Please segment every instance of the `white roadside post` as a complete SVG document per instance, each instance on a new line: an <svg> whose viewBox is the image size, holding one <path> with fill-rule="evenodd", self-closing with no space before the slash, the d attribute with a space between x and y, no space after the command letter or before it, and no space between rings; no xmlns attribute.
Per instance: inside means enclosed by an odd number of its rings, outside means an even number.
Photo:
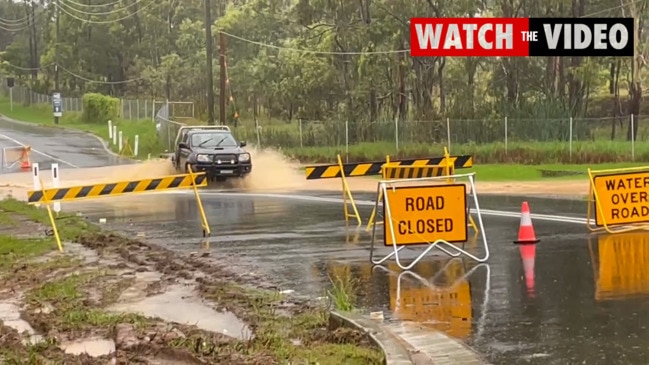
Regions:
<svg viewBox="0 0 649 365"><path fill-rule="evenodd" d="M55 188L59 188L59 167L58 163L54 163L51 165L52 177L53 187ZM60 202L54 202L53 205L53 210L58 213L61 211L61 206Z"/></svg>
<svg viewBox="0 0 649 365"><path fill-rule="evenodd" d="M112 139L113 138L113 134L112 121L110 120L108 120L108 127L109 139Z"/></svg>
<svg viewBox="0 0 649 365"><path fill-rule="evenodd" d="M116 145L117 143L117 126L113 126L112 139L113 145Z"/></svg>
<svg viewBox="0 0 649 365"><path fill-rule="evenodd" d="M42 188L39 173L39 164L37 163L33 163L32 166L32 170L33 182L34 190L37 191L42 190ZM37 207L41 206L39 205L41 204L33 204Z"/></svg>
<svg viewBox="0 0 649 365"><path fill-rule="evenodd" d="M118 134L118 148L120 154L123 148L123 131L119 131Z"/></svg>
<svg viewBox="0 0 649 365"><path fill-rule="evenodd" d="M136 135L134 141L134 146L133 153L134 157L137 157L139 154L139 135Z"/></svg>

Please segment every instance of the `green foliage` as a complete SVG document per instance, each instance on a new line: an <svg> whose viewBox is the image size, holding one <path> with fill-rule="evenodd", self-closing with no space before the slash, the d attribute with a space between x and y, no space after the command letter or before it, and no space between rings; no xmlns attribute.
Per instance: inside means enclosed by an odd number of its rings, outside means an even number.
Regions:
<svg viewBox="0 0 649 365"><path fill-rule="evenodd" d="M115 120L119 117L120 103L119 99L96 93L88 93L83 95L83 112L81 118L82 122L93 124L102 124L107 123L108 120Z"/></svg>

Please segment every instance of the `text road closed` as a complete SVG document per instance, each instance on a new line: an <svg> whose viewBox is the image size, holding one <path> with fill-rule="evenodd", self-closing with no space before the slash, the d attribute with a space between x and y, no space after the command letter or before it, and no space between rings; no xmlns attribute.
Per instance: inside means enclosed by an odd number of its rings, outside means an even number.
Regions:
<svg viewBox="0 0 649 365"><path fill-rule="evenodd" d="M388 220L388 212L384 212L385 245L394 245L393 234L397 245L428 244L440 239L449 242L466 242L468 233L466 203L466 186L462 184L455 185L406 187L388 188L386 198L389 205L393 231Z"/></svg>

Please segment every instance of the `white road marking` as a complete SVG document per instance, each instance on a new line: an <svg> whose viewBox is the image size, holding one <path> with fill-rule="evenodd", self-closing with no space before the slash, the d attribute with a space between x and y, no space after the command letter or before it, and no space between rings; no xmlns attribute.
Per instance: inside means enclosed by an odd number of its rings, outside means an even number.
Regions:
<svg viewBox="0 0 649 365"><path fill-rule="evenodd" d="M269 193L249 193L227 192L208 192L202 191L199 195L218 196L263 197L289 199L330 203L342 203L343 199L337 198L319 197L304 195L275 194ZM532 218L537 220L586 225L588 220L585 218L557 215L535 214L531 214ZM505 211L485 209L481 209L482 214L488 216L496 216L501 217L516 218L520 219L521 213ZM357 205L368 206L374 206L376 202L367 200L355 200ZM185 191L176 191L177 194L193 194L193 192ZM471 213L477 213L476 209L471 209ZM595 225L595 221L591 219L589 223Z"/></svg>
<svg viewBox="0 0 649 365"><path fill-rule="evenodd" d="M32 147L31 150L32 151L36 153L46 157L62 163L74 168L78 168L80 167L76 165L61 159L55 157L49 154L40 151ZM19 145L23 147L27 146L19 141L6 135L0 133L0 137L2 137Z"/></svg>

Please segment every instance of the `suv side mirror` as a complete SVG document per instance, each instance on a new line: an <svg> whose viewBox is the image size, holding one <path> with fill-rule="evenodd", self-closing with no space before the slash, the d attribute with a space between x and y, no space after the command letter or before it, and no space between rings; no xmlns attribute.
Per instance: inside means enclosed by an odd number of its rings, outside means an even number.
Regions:
<svg viewBox="0 0 649 365"><path fill-rule="evenodd" d="M246 141L240 141L240 147L244 147L248 144L247 143Z"/></svg>
<svg viewBox="0 0 649 365"><path fill-rule="evenodd" d="M179 148L184 149L189 149L188 145L186 143L182 142L180 142L178 146Z"/></svg>

